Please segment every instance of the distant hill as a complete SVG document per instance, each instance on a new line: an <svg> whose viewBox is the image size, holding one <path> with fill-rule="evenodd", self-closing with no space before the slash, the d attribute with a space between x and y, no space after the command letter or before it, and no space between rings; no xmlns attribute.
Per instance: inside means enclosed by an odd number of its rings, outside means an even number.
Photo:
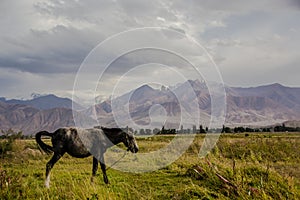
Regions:
<svg viewBox="0 0 300 200"><path fill-rule="evenodd" d="M286 87L277 83L274 84L263 86L247 88L229 88L227 91L227 121L231 123L236 123L259 124L271 124L277 122L282 122L288 120L294 120L300 119L300 88L296 88Z"/></svg>
<svg viewBox="0 0 300 200"><path fill-rule="evenodd" d="M73 118L73 113L72 109L66 108L54 108L45 110L41 110L28 105L16 104L11 104L0 102L0 130L7 130L11 128L18 131L21 130L26 135L30 134L34 134L37 132L42 130L53 131L60 127L73 126L75 125ZM90 124L90 127L94 126L96 123L94 120L87 116L81 114L74 110L74 114L79 118L85 121L85 124Z"/></svg>
<svg viewBox="0 0 300 200"><path fill-rule="evenodd" d="M32 106L32 107L43 110L55 108L67 108L72 109L72 103L74 104L74 109L77 110L81 110L85 108L68 98L63 98L56 96L52 94L48 94L50 95L45 95L41 96L37 95L32 99L28 100L23 100L15 99L7 100L4 98L0 98L0 101L10 104L19 104Z"/></svg>
<svg viewBox="0 0 300 200"><path fill-rule="evenodd" d="M114 115L118 114L121 119L125 108L129 107L130 116L135 123L142 125L161 124L160 119L162 112L166 112L167 118L176 124L179 119L181 114L180 103L178 99L184 103L182 105L187 112L193 113L195 109L191 104L196 102L200 109L201 119L201 123L207 124L210 118L211 106L211 100L209 91L206 84L197 80L190 80L184 83L179 84L171 90L167 89L163 90L151 88L149 85L144 85L111 101L108 100L96 105L94 111L91 107L85 114L90 115L92 109L94 117L96 113L98 121L111 126L116 126ZM230 87L226 86L226 123L232 126L237 125L255 125L259 126L268 125L279 123L289 120L295 120L300 119L300 88L296 88L286 87L279 84L272 84L264 86L246 88L236 87ZM194 123L192 120L185 125L190 126ZM112 113L112 101L114 104L114 113ZM126 120L128 116L124 116L124 120ZM160 105L160 108L156 106L154 105ZM150 111L152 115L149 116Z"/></svg>
<svg viewBox="0 0 300 200"><path fill-rule="evenodd" d="M200 123L205 126L209 124L211 109L211 99L209 91L214 90L214 83L208 88L205 83L198 80L190 80L169 88L155 89L147 85L143 85L123 95L112 100L106 100L87 109L83 109L81 106L74 103L77 111L72 112L72 100L51 95L42 96L36 95L36 97L30 100L7 100L4 98L0 98L0 130L6 130L10 128L21 130L26 134L31 134L41 130L45 130L52 131L60 127L75 125L73 115L74 114L79 121L87 127L98 125L114 127L119 125L121 120L123 126L127 125L132 126L131 121L145 128L146 124L149 128L160 127L164 125L176 128L183 122L184 127L192 127L196 122L188 114L196 114L197 108L200 108ZM225 86L226 96L226 119L225 124L229 126L264 126L278 124L286 122L286 125L297 125L300 119L300 88L286 87L277 83L275 84L246 88Z"/></svg>
<svg viewBox="0 0 300 200"><path fill-rule="evenodd" d="M284 123L285 127L290 127L295 128L300 127L300 120L291 120L289 121L285 121L281 123L274 124L273 126L282 126Z"/></svg>

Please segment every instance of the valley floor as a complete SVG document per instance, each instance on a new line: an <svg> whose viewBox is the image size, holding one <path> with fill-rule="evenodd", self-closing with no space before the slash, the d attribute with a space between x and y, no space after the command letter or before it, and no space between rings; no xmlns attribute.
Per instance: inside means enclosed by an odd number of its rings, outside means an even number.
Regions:
<svg viewBox="0 0 300 200"><path fill-rule="evenodd" d="M92 158L78 159L66 155L54 166L51 176L51 186L49 190L44 187L45 166L51 156L40 153L34 140L16 140L13 146L13 151L8 152L0 158L0 199L300 199L300 133L251 133L247 134L227 134L221 135L216 146L205 158L199 158L198 154L203 141L204 135L197 135L185 153L173 163L159 170L143 173L129 173L111 169L107 171L110 185L104 185L100 168L96 180L91 184ZM137 153L153 152L168 145L175 136L155 136L136 139L141 150ZM126 164L127 155L122 162Z"/></svg>

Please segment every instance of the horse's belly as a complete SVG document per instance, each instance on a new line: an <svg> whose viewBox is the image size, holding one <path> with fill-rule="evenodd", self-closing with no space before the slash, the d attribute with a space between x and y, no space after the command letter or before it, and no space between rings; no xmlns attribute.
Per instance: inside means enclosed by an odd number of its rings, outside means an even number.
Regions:
<svg viewBox="0 0 300 200"><path fill-rule="evenodd" d="M85 153L81 152L76 153L78 152L69 152L67 153L73 157L79 158L83 158L87 157L91 155L89 152L83 152Z"/></svg>
<svg viewBox="0 0 300 200"><path fill-rule="evenodd" d="M80 144L73 143L69 144L67 149L67 153L74 157L81 158L87 157L91 155L90 153L85 146L81 143L81 144Z"/></svg>

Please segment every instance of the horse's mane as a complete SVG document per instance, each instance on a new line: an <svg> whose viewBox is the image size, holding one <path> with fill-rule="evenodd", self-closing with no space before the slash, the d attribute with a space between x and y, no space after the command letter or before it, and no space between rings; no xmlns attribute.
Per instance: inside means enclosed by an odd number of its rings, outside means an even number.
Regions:
<svg viewBox="0 0 300 200"><path fill-rule="evenodd" d="M99 126L101 127L96 127L94 128L98 128L102 129L105 134L105 135L109 135L107 134L112 135L119 134L121 132L125 132L126 133L123 129L119 128L111 128L105 127Z"/></svg>

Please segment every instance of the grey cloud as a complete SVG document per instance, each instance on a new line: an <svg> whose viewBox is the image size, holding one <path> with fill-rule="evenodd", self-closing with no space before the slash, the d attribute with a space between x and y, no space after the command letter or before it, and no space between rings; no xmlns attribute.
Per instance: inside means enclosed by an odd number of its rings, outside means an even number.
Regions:
<svg viewBox="0 0 300 200"><path fill-rule="evenodd" d="M167 1L160 0L148 1L131 0L99 1L95 0L79 1L67 1L50 0L36 1L32 0L24 1L16 1L2 0L0 8L0 24L2 28L0 34L0 70L5 71L13 70L20 72L30 72L32 76L51 75L60 74L65 77L65 73L74 74L83 60L96 45L115 34L135 28L158 26L167 27L186 35L192 36L198 42L206 47L220 66L224 79L235 85L267 82L264 78L256 73L261 68L268 70L270 77L267 81L277 82L278 74L271 70L278 66L284 78L298 73L283 70L285 66L299 65L299 61L294 58L299 58L299 22L299 0L285 0L237 1L233 0L223 1L206 0L202 1L194 0L183 1L179 0ZM108 72L111 77L120 75L133 65L148 62L155 53L132 54L119 60L114 69ZM188 45L178 37L166 34L162 35L167 39L150 36L146 38L154 43L161 43L167 47L179 46L182 51L192 56L196 55L195 50ZM104 59L112 57L116 49L129 45L131 41L124 39L107 48L100 57ZM245 71L256 76L255 80L242 76ZM158 59L169 59L163 53ZM0 77L3 82L7 81L2 73ZM253 70L245 69L251 64ZM241 80L234 77L240 74ZM28 87L35 85L28 82ZM298 79L289 82L294 84ZM14 73L10 73L10 77L14 77ZM275 34L278 39L272 39ZM269 56L269 60L262 58ZM17 80L22 76L16 76ZM143 38L136 38L137 41Z"/></svg>
<svg viewBox="0 0 300 200"><path fill-rule="evenodd" d="M182 29L175 27L170 26L169 29L171 29L181 33L185 35L186 33L184 29Z"/></svg>
<svg viewBox="0 0 300 200"><path fill-rule="evenodd" d="M90 39L91 36L97 37L94 33L81 31L74 28L69 28L62 26L57 26L52 29L47 31L31 30L27 36L21 39L12 37L4 39L4 43L2 46L5 50L0 55L0 67L10 67L18 69L22 71L26 71L34 73L54 73L75 72L82 61L89 52L97 43L96 39ZM6 55L8 51L11 55ZM99 38L102 38L99 33Z"/></svg>
<svg viewBox="0 0 300 200"><path fill-rule="evenodd" d="M199 10L205 10L203 9L210 10L226 11L235 12L248 12L256 10L263 10L267 11L278 10L298 10L300 4L299 0L288 0L284 1L280 0L271 0L249 1L243 1L229 0L225 1L211 0L204 0L200 1L196 0L190 0L184 1L176 0L178 1L173 1L182 8L189 5L193 8L195 8Z"/></svg>

